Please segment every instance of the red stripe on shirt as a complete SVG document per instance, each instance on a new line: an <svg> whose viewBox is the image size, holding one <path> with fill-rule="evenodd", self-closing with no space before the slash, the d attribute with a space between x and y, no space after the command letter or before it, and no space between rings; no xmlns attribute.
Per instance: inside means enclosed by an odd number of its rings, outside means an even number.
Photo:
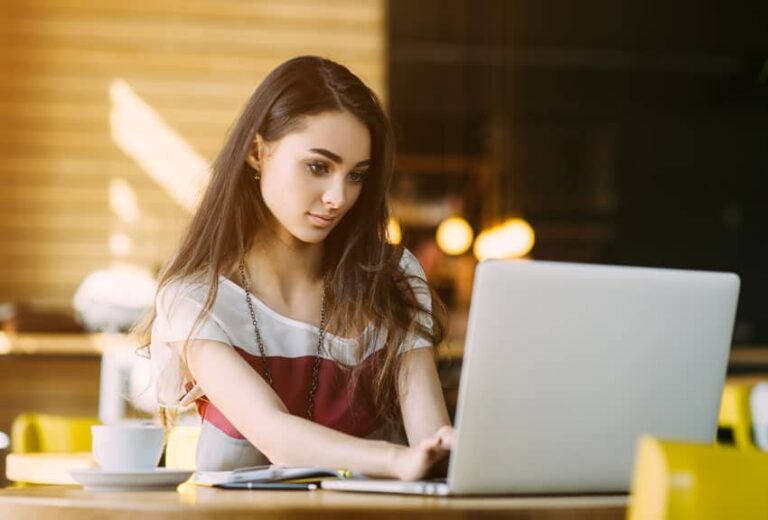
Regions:
<svg viewBox="0 0 768 520"><path fill-rule="evenodd" d="M320 362L318 373L318 383L315 395L313 414L313 421L344 433L360 437L365 437L377 429L382 424L375 417L370 383L372 379L372 369L385 351L380 350L364 360L357 386L353 388L348 382L349 378L345 373L334 361L323 358ZM267 361L273 380L273 388L291 414L302 417L306 417L308 398L315 356L307 356L292 358L277 356L267 356ZM230 437L241 439L245 438L214 404L204 398L197 399L197 409L202 418L215 426ZM251 367L264 378L262 358L248 353L239 347L235 349Z"/></svg>

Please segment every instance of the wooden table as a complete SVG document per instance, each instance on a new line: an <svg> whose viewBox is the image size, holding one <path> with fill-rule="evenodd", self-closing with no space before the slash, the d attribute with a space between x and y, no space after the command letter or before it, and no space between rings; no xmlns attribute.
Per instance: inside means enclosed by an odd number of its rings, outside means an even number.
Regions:
<svg viewBox="0 0 768 520"><path fill-rule="evenodd" d="M0 517L4 520L26 520L48 518L59 520L123 520L137 518L142 520L169 519L188 520L331 519L364 517L368 520L375 518L419 519L500 518L534 520L538 519L555 520L564 519L624 520L626 512L627 496L523 497L449 498L346 493L327 491L241 491L199 487L186 482L175 491L112 493L91 493L74 486L51 486L0 490Z"/></svg>

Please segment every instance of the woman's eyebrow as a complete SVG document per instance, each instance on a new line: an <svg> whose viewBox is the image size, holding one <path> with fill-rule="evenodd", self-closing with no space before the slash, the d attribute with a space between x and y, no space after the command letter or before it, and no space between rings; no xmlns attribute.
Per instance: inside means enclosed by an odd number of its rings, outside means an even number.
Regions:
<svg viewBox="0 0 768 520"><path fill-rule="evenodd" d="M318 148L313 148L308 151L317 153L324 156L332 161L337 164L341 164L343 162L342 158L338 155L326 149ZM356 163L355 167L363 166L367 166L370 164L370 160L366 160Z"/></svg>

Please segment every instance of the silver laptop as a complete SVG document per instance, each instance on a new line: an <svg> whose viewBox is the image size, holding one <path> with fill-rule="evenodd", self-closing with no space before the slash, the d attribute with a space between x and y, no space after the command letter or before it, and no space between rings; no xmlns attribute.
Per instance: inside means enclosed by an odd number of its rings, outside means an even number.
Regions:
<svg viewBox="0 0 768 520"><path fill-rule="evenodd" d="M418 494L459 495L622 492L628 491L637 437L644 433L675 439L712 443L716 434L718 409L728 361L740 282L737 274L533 261L495 261L481 262L476 269L455 422L455 441L445 481L404 482L395 480L353 479L323 482L322 487L335 490Z"/></svg>

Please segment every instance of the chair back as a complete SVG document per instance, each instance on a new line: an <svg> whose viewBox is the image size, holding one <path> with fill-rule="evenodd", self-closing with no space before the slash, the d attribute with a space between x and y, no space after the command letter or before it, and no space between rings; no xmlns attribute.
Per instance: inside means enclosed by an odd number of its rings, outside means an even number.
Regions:
<svg viewBox="0 0 768 520"><path fill-rule="evenodd" d="M638 443L631 489L631 498L627 516L627 520L713 520L718 519L765 520L768 516L768 493L765 486L768 481L768 454L755 450L743 450L728 446L676 442L645 436Z"/></svg>
<svg viewBox="0 0 768 520"><path fill-rule="evenodd" d="M730 443L741 449L754 448L752 437L752 421L750 409L750 393L752 389L752 384L734 382L725 384L722 392L718 423L718 438L721 442Z"/></svg>
<svg viewBox="0 0 768 520"><path fill-rule="evenodd" d="M46 453L57 452L62 453L91 452L91 426L100 423L96 417L74 417L35 413L22 413L13 420L11 431L11 452L16 453Z"/></svg>

